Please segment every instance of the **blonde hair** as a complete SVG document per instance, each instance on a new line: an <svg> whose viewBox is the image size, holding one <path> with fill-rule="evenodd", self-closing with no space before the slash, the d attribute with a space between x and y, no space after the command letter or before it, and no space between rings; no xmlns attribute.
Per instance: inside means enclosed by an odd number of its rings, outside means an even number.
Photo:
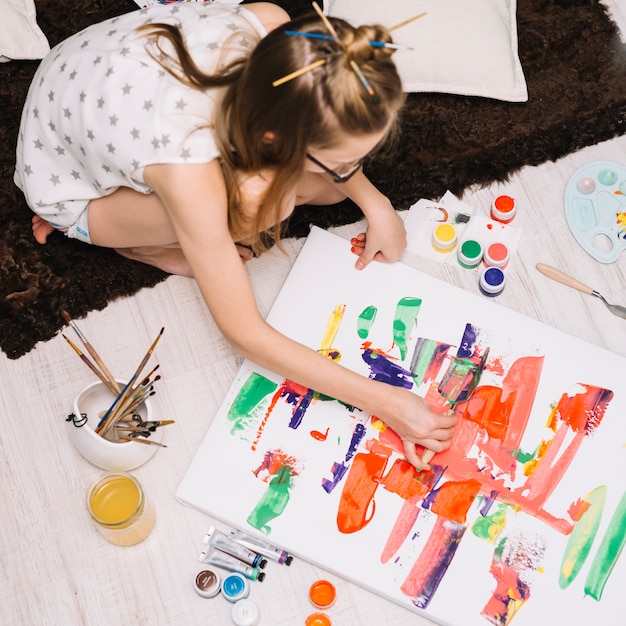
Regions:
<svg viewBox="0 0 626 626"><path fill-rule="evenodd" d="M232 236L252 240L255 251L259 252L280 239L281 209L303 172L307 151L334 148L345 135L363 136L388 130L393 136L404 97L400 78L391 57L393 49L370 46L370 41L392 42L388 31L380 25L353 27L344 20L329 17L338 39L329 40L287 35L283 31L290 30L327 35L328 31L319 16L312 14L295 19L274 30L261 39L248 56L236 59L214 75L204 74L194 62L177 27L165 24L146 25L141 30L156 37L158 49L163 52L158 40L163 36L173 47L176 57L160 54L159 61L166 70L191 87L199 89L224 87L213 114L214 131L229 195L228 218ZM276 171L255 218L250 222L241 210L238 186L243 176L252 175L269 166ZM320 59L326 60L323 65L274 88L273 82ZM365 88L352 63L356 64L373 90L375 97ZM267 223L274 224L267 242L259 234Z"/></svg>

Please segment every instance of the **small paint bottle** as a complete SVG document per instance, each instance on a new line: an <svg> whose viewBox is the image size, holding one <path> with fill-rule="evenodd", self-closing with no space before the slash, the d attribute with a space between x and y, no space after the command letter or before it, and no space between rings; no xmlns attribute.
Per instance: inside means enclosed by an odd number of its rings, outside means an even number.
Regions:
<svg viewBox="0 0 626 626"><path fill-rule="evenodd" d="M233 605L231 613L232 620L235 626L257 626L260 621L260 611L256 603L249 599L243 599L238 601Z"/></svg>
<svg viewBox="0 0 626 626"><path fill-rule="evenodd" d="M233 572L224 578L221 584L221 591L226 600L233 603L237 602L248 597L250 590L249 584L246 578L237 572Z"/></svg>
<svg viewBox="0 0 626 626"><path fill-rule="evenodd" d="M502 293L505 286L505 274L501 268L493 267L487 267L481 272L479 280L479 288L482 294L489 297L494 297Z"/></svg>
<svg viewBox="0 0 626 626"><path fill-rule="evenodd" d="M484 264L489 267L495 267L504 268L508 263L510 258L508 247L504 244L500 242L496 242L489 245L485 251L483 258Z"/></svg>
<svg viewBox="0 0 626 626"><path fill-rule="evenodd" d="M221 577L215 572L211 570L202 570L197 575L194 582L194 590L201 596L207 598L213 598L220 592L221 584Z"/></svg>
<svg viewBox="0 0 626 626"><path fill-rule="evenodd" d="M460 265L467 269L473 269L479 265L483 257L483 249L481 244L475 240L468 239L461 244L457 252L457 258Z"/></svg>
<svg viewBox="0 0 626 626"><path fill-rule="evenodd" d="M326 614L322 613L313 613L307 617L305 622L305 626L332 626L332 623L330 619Z"/></svg>
<svg viewBox="0 0 626 626"><path fill-rule="evenodd" d="M490 215L492 219L506 224L511 222L514 218L516 214L516 204L515 199L507 195L503 195L496 197L492 204Z"/></svg>
<svg viewBox="0 0 626 626"><path fill-rule="evenodd" d="M432 244L435 250L442 253L449 252L455 248L457 241L457 231L453 224L444 223L438 225L434 230L432 236Z"/></svg>
<svg viewBox="0 0 626 626"><path fill-rule="evenodd" d="M318 580L311 585L309 593L309 597L312 604L319 609L326 609L330 607L334 604L336 597L336 588L329 580Z"/></svg>

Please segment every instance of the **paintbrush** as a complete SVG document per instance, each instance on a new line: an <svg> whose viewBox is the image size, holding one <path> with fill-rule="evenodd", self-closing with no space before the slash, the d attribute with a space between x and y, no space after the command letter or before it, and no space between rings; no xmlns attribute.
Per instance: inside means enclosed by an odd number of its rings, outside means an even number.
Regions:
<svg viewBox="0 0 626 626"><path fill-rule="evenodd" d="M133 388L132 386L140 375L153 352L164 331L164 327L162 327L131 378L119 394L109 409L96 428L97 433L104 435L113 423L117 412L115 407L120 407L125 403L129 393Z"/></svg>
<svg viewBox="0 0 626 626"><path fill-rule="evenodd" d="M114 387L110 379L107 378L102 371L97 368L77 346L66 336L62 334L63 337L74 350L83 361L96 375L103 383L107 388L115 394L116 394L120 391Z"/></svg>
<svg viewBox="0 0 626 626"><path fill-rule="evenodd" d="M70 325L84 346L87 351L94 360L101 370L104 376L109 380L115 394L120 392L120 387L118 382L108 369L98 354L82 332L80 330L67 311L63 309L62 315L67 323Z"/></svg>
<svg viewBox="0 0 626 626"><path fill-rule="evenodd" d="M458 397L454 400L450 401L451 409L444 415L450 415L459 403L468 401L478 385L482 374L485 368L490 349L486 348L478 363L471 380L466 389L462 390ZM431 461L435 454L433 450L426 449L423 454L421 459L423 463L427 464Z"/></svg>
<svg viewBox="0 0 626 626"><path fill-rule="evenodd" d="M138 437L119 435L119 439L126 441L136 442L148 445L156 445L160 447L167 447L167 445L151 440L147 439L143 439Z"/></svg>

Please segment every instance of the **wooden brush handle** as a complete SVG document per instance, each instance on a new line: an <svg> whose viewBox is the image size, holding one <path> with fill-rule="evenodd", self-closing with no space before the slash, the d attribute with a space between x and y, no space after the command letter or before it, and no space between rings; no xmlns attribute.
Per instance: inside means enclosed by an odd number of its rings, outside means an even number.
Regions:
<svg viewBox="0 0 626 626"><path fill-rule="evenodd" d="M594 290L590 287L580 282L574 278L553 267L538 262L535 267L542 273L548 277L563 284L574 288L588 295L593 295Z"/></svg>

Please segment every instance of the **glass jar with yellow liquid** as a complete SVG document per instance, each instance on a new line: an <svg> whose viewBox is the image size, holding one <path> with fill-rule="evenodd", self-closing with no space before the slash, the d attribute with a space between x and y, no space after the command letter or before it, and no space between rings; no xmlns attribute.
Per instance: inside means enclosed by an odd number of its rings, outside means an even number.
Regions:
<svg viewBox="0 0 626 626"><path fill-rule="evenodd" d="M151 503L147 500L140 484L134 477L126 473L109 473L98 479L89 489L87 497L87 508L98 529L108 541L114 544L126 546L137 544L145 539L154 527L155 521L155 513Z"/></svg>

